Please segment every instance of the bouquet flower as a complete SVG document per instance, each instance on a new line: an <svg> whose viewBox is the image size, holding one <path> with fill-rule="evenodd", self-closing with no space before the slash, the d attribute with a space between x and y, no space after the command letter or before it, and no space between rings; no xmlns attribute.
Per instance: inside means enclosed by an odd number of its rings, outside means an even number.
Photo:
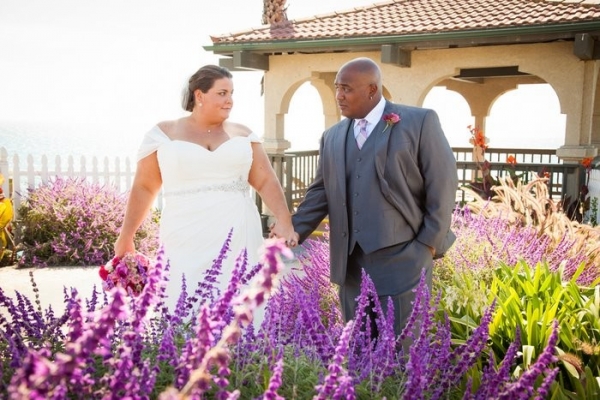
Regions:
<svg viewBox="0 0 600 400"><path fill-rule="evenodd" d="M107 291L117 286L121 286L126 290L136 296L140 294L147 281L147 274L150 263L150 259L142 254L138 253L135 254L129 253L120 258L116 256L104 265L100 266L99 273L102 283L103 289Z"/></svg>

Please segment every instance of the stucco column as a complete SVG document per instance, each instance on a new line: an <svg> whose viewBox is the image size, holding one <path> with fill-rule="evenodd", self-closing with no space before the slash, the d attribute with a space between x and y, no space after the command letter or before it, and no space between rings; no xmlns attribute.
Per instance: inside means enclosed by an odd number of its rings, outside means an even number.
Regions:
<svg viewBox="0 0 600 400"><path fill-rule="evenodd" d="M600 78L598 78L595 89L593 98L594 102L592 114L591 139L592 144L596 145L596 147L600 147L600 82ZM600 70L600 61L596 61L596 68Z"/></svg>
<svg viewBox="0 0 600 400"><path fill-rule="evenodd" d="M540 75L555 89L561 104L561 112L567 115L566 126L565 144L557 149L557 156L565 162L577 162L586 157L594 157L597 153L597 148L592 142L593 132L592 132L596 87L598 83L598 76L599 72L598 61L582 61L571 53L553 58L552 68L543 68L538 64L532 65L531 71Z"/></svg>
<svg viewBox="0 0 600 400"><path fill-rule="evenodd" d="M319 72L312 72L310 83L317 91L321 99L323 107L324 125L323 129L325 129L340 121L341 116L335 97L335 89L334 84L336 73L326 72L325 73Z"/></svg>
<svg viewBox="0 0 600 400"><path fill-rule="evenodd" d="M285 139L285 126L284 122L285 114L276 113L272 113L273 107L269 106L269 99L265 99L265 124L266 126L264 140L263 144L268 154L283 154L287 149L291 147L291 143ZM266 110L271 110L271 113L270 113Z"/></svg>
<svg viewBox="0 0 600 400"><path fill-rule="evenodd" d="M594 112L597 103L600 99L596 98L599 75L599 61L585 61L583 68L583 81L581 87L581 102L581 116L578 122L579 130L578 140L580 144L572 143L568 143L558 149L557 154L563 161L570 162L578 162L586 157L595 157L598 153L597 143L593 141L600 136L600 132L594 132ZM600 128L596 125L596 131Z"/></svg>
<svg viewBox="0 0 600 400"><path fill-rule="evenodd" d="M263 144L268 154L282 154L291 147L291 143L285 139L285 113L282 113L281 102L287 87L282 87L280 75L272 71L266 71L264 77L264 119L265 123L264 136L264 140Z"/></svg>
<svg viewBox="0 0 600 400"><path fill-rule="evenodd" d="M593 120L595 105L599 101L596 97L599 78L599 71L600 61L586 61L584 68L584 77L582 99L581 133L583 143L592 143L593 133Z"/></svg>

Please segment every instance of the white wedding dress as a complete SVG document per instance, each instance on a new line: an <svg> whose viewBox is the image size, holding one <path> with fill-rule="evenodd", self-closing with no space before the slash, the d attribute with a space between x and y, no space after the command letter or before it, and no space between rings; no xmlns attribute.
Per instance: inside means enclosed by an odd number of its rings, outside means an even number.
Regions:
<svg viewBox="0 0 600 400"><path fill-rule="evenodd" d="M199 282L204 280L206 271L218 257L230 231L232 230L230 249L218 279L218 286L222 293L229 283L236 260L245 248L248 256L248 270L259 262L259 251L264 242L260 217L248 183L248 177L252 161L251 142L261 142L253 132L247 137L240 136L231 138L212 151L194 143L178 140L172 140L156 125L146 134L138 152L138 160L156 151L163 182L163 192L164 200L160 224L160 237L171 269L166 291L168 307L172 312L181 292L182 277L185 273L188 294L193 294ZM263 317L255 314L255 327Z"/></svg>

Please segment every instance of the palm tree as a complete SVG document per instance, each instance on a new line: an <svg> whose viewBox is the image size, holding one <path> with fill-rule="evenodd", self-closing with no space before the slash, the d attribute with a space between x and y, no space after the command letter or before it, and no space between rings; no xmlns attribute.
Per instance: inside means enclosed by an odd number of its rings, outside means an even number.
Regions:
<svg viewBox="0 0 600 400"><path fill-rule="evenodd" d="M263 11L262 24L268 24L272 25L281 24L287 22L286 8L286 0L263 0Z"/></svg>

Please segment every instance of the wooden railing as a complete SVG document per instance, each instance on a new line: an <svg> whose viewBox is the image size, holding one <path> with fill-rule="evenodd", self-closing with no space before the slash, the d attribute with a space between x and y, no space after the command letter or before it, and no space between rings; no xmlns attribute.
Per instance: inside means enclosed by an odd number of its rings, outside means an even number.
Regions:
<svg viewBox="0 0 600 400"><path fill-rule="evenodd" d="M313 151L308 151L290 152L283 155L269 155L270 160L283 187L287 203L290 210L294 211L303 198L307 187L315 179L319 155L318 149ZM268 212L263 206L261 199L257 197L257 205L262 214Z"/></svg>
<svg viewBox="0 0 600 400"><path fill-rule="evenodd" d="M491 163L490 172L493 177L501 177L507 175L512 168L519 174L523 174L524 180L528 181L539 175L547 173L549 192L552 200L559 201L569 195L573 200L577 196L583 177L581 167L577 164L564 164L557 158L555 150L545 149L518 149L499 148L486 150L486 159ZM270 159L283 185L288 206L293 212L303 199L305 190L315 177L319 155L317 150L311 151L292 152L281 155L270 155ZM453 151L457 160L457 166L459 182L456 200L462 203L471 199L468 193L459 188L469 185L476 177L476 173L479 167L473 160L472 147L454 147ZM515 167L505 162L509 154L515 156L517 163ZM258 197L257 204L261 213L268 213Z"/></svg>
<svg viewBox="0 0 600 400"><path fill-rule="evenodd" d="M561 162L556 155L556 150L548 149L521 149L499 148L488 148L485 153L485 157L489 162L496 163L501 163L505 162L508 156L512 155L515 157L518 164L528 163L547 164L560 164ZM457 161L473 161L473 147L453 147L452 149Z"/></svg>
<svg viewBox="0 0 600 400"><path fill-rule="evenodd" d="M518 175L522 175L522 182L528 182L538 176L547 176L550 197L557 202L568 196L575 198L583 181L582 170L578 164L563 164L556 155L556 151L551 149L534 149L488 148L485 152L485 158L490 164L490 173L493 178L506 177L512 170ZM476 172L481 168L473 159L473 147L452 147L456 159L459 182L459 187L467 186L479 176ZM471 200L470 195L461 189L457 194L457 201L463 202ZM510 154L516 158L516 166L505 162Z"/></svg>
<svg viewBox="0 0 600 400"><path fill-rule="evenodd" d="M7 178L2 187L12 198L17 210L28 187L32 188L54 176L75 177L83 177L93 182L115 186L124 192L130 189L134 171L128 159L111 161L106 158L102 160L92 158L89 164L83 156L77 164L72 156L66 158L66 165L62 164L62 159L57 156L53 165L48 162L47 157L43 156L40 163L35 163L31 156L27 157L25 169L21 167L20 159L16 154L9 159L6 149L0 147L0 172ZM549 177L549 190L553 199L558 200L570 195L574 200L584 179L583 169L578 164L562 164L553 150L533 149L486 149L486 159L491 162L491 173L493 177L503 176L509 172L510 165L505 162L507 155L513 155L517 158L516 172L525 174L526 179L532 179L535 175L547 172ZM283 155L270 155L270 160L283 186L288 206L293 212L303 199L306 189L315 177L319 157L318 150L308 151L290 152ZM459 186L467 185L475 179L478 166L473 160L471 147L458 147L453 149L457 162ZM469 196L457 187L457 202L469 201ZM256 196L257 205L261 214L268 214L260 198ZM156 202L157 209L162 207L162 198L160 195Z"/></svg>
<svg viewBox="0 0 600 400"><path fill-rule="evenodd" d="M550 198L557 202L570 195L573 200L577 195L578 189L582 181L580 165L574 164L540 164L536 163L511 165L507 163L491 163L490 170L491 177L507 177L512 169L518 175L522 175L522 182L526 183L539 176L546 176L548 180L547 184ZM459 178L459 187L468 187L470 183L474 181L478 167L477 163L470 161L457 161L457 167ZM473 199L466 191L460 190L457 193L457 201L463 203ZM573 188L570 193L567 189Z"/></svg>

